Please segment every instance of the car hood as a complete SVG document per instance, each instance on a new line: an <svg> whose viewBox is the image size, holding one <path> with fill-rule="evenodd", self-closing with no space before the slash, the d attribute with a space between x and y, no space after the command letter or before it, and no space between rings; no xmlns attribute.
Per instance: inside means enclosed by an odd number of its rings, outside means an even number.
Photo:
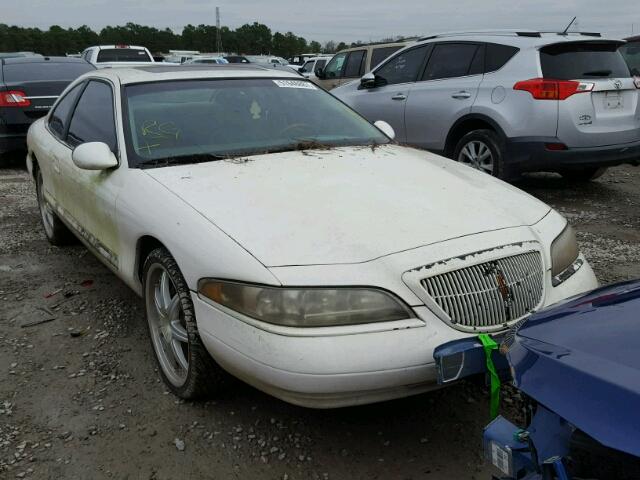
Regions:
<svg viewBox="0 0 640 480"><path fill-rule="evenodd" d="M515 385L530 396L606 446L640 456L640 409L630 407L640 402L640 356L637 351L640 340L640 281L633 281L602 288L561 305L532 315L518 331L508 354L509 362L513 368Z"/></svg>
<svg viewBox="0 0 640 480"><path fill-rule="evenodd" d="M145 172L178 196L235 240L265 265L271 266L360 263L397 252L482 232L534 224L547 214L550 208L522 191L489 176L436 155L411 148L390 145L381 147L352 147L267 154L238 159L149 169Z"/></svg>

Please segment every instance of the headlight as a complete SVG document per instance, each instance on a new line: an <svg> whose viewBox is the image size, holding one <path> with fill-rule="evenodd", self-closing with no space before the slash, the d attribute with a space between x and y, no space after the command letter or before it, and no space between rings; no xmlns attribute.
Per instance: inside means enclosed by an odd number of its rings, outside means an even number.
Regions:
<svg viewBox="0 0 640 480"><path fill-rule="evenodd" d="M286 326L303 327L313 327L357 324L400 320L414 317L411 310L392 295L384 291L371 288L288 288L261 286L209 279L201 279L198 286L199 294L215 302L242 314L269 323Z"/></svg>
<svg viewBox="0 0 640 480"><path fill-rule="evenodd" d="M563 230L552 242L551 249L552 276L554 280L554 286L560 283L577 271L577 267L573 270L569 267L573 267L579 254L579 249L573 228L568 223ZM569 275L564 275L567 270L571 270Z"/></svg>

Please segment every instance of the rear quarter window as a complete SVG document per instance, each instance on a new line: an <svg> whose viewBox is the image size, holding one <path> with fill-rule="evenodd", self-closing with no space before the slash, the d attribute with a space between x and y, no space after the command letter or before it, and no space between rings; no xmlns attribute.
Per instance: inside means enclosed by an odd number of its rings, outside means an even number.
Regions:
<svg viewBox="0 0 640 480"><path fill-rule="evenodd" d="M87 63L60 63L38 62L36 63L29 63L4 65L4 81L7 83L13 83L25 81L41 81L46 80L57 81L62 80L71 81L83 74L94 69L94 67Z"/></svg>
<svg viewBox="0 0 640 480"><path fill-rule="evenodd" d="M572 42L570 43L556 44L545 47L540 50L540 58L543 77L562 80L581 79L613 78L630 77L630 71L628 66L619 50L619 44L614 42Z"/></svg>
<svg viewBox="0 0 640 480"><path fill-rule="evenodd" d="M519 50L518 48L512 46L496 44L486 44L485 49L485 72L490 73L498 70L504 66Z"/></svg>

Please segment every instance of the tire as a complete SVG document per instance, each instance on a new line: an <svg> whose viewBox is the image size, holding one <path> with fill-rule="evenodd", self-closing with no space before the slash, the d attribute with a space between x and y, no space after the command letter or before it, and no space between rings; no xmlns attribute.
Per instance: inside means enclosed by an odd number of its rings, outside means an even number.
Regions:
<svg viewBox="0 0 640 480"><path fill-rule="evenodd" d="M505 178L506 176L502 143L498 134L492 130L484 129L472 131L464 135L457 143L454 150L453 159L459 162L499 178Z"/></svg>
<svg viewBox="0 0 640 480"><path fill-rule="evenodd" d="M570 181L577 182L588 182L596 179L600 177L607 171L607 167L590 167L592 168L587 168L571 170L566 170L559 172L565 179Z"/></svg>
<svg viewBox="0 0 640 480"><path fill-rule="evenodd" d="M145 309L151 343L162 378L167 387L176 395L182 399L189 400L208 398L221 389L226 382L226 374L213 360L204 346L199 335L190 291L176 262L165 248L157 248L148 255L145 261L143 271L143 286Z"/></svg>
<svg viewBox="0 0 640 480"><path fill-rule="evenodd" d="M43 228L48 241L53 245L60 246L66 245L74 242L75 238L66 225L62 222L46 199L43 194L43 178L41 170L38 168L36 171L36 189L38 205Z"/></svg>

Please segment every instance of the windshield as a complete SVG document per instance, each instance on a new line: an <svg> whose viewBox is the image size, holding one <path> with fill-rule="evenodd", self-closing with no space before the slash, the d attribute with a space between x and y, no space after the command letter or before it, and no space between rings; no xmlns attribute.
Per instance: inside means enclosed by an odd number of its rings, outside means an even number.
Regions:
<svg viewBox="0 0 640 480"><path fill-rule="evenodd" d="M348 107L323 90L306 80L288 79L266 79L208 80L168 81L127 86L125 90L125 132L130 166L152 166L193 161L203 161L281 151L349 145L374 145L388 143L389 139L376 128Z"/></svg>

